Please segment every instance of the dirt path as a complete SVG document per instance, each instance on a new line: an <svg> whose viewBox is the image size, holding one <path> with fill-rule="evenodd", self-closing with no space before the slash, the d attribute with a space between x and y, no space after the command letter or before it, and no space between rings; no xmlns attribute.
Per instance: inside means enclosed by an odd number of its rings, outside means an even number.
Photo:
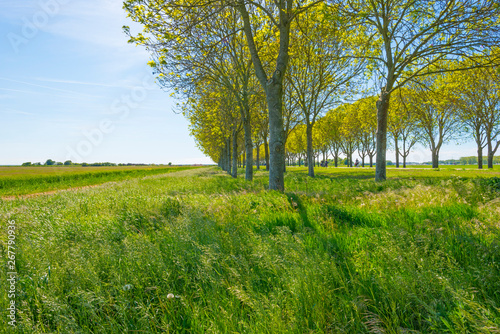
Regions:
<svg viewBox="0 0 500 334"><path fill-rule="evenodd" d="M87 189L100 187L107 186L114 184L118 184L129 181L134 179L126 179L128 180L116 181L111 181L99 184L89 185L85 186L68 188L35 193L20 195L2 196L1 199L6 201L10 201L18 199L24 199L41 196L51 195L62 192L73 191L77 191ZM191 169L161 174L140 177L140 179L146 179L170 177L174 176L179 177L190 176L204 173L210 173L214 168L194 168L196 169Z"/></svg>
<svg viewBox="0 0 500 334"><path fill-rule="evenodd" d="M94 188L114 183L118 183L117 182L111 181L109 182L104 182L106 183L85 186L69 188L35 193L19 195L3 196L0 198L3 200L9 201L17 199L24 199L46 195L51 195L62 192L73 191L81 190L90 188Z"/></svg>

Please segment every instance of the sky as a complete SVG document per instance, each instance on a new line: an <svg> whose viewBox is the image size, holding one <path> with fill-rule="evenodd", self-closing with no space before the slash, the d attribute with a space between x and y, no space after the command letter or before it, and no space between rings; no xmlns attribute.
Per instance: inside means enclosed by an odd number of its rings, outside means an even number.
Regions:
<svg viewBox="0 0 500 334"><path fill-rule="evenodd" d="M82 162L166 163L183 164L213 162L200 152L189 132L188 123L183 116L173 112L172 107L176 102L155 83L155 78L148 64L149 55L143 48L127 43L128 38L123 32L122 25L129 25L138 32L141 28L127 18L121 0L1 0L0 5L0 143L0 165L20 164L24 162L44 162L48 160Z"/></svg>
<svg viewBox="0 0 500 334"><path fill-rule="evenodd" d="M18 165L24 162L45 162L48 158L57 161L135 163L172 163L177 164L214 163L200 152L189 132L189 125L183 116L173 112L174 100L155 83L155 77L147 63L150 59L148 52L142 47L127 43L128 39L121 28L128 24L133 32L142 29L127 18L121 0L0 0L0 127L0 165ZM442 148L440 160L476 155L475 144L470 141L457 146L455 141ZM409 161L423 162L430 160L430 150L420 145L409 156ZM388 151L388 160L394 160L394 152Z"/></svg>

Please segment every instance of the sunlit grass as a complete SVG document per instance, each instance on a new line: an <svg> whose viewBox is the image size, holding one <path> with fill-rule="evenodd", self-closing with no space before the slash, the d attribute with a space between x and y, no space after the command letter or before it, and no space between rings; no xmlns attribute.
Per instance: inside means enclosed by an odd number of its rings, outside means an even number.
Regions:
<svg viewBox="0 0 500 334"><path fill-rule="evenodd" d="M491 333L500 330L500 179L479 177L474 173L452 176L453 171L425 171L430 175L407 172L404 178L388 170L389 180L380 184L373 181L373 170L351 169L318 169L318 178L307 178L305 170L290 168L285 181L285 194L266 191L268 173L259 170L253 183L231 178L213 169L192 170L111 184L101 187L0 203L1 223L4 228L8 217L17 223L18 333L120 333L129 332L160 333L420 333ZM1 235L1 251L6 254L6 233ZM3 293L0 306L5 311L8 300ZM6 323L0 326L10 333ZM6 281L3 269L0 280Z"/></svg>
<svg viewBox="0 0 500 334"><path fill-rule="evenodd" d="M78 187L99 184L111 181L119 181L125 179L171 172L194 168L186 166L180 167L152 166L127 166L105 167L70 167L0 167L0 196L6 196L21 195Z"/></svg>

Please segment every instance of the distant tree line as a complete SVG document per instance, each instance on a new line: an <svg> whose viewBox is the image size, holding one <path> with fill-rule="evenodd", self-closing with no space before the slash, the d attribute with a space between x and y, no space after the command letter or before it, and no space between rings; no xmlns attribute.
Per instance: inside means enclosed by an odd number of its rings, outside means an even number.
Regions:
<svg viewBox="0 0 500 334"><path fill-rule="evenodd" d="M87 162L79 163L73 163L70 159L64 162L57 162L49 158L45 163L37 162L34 163L30 162L25 162L21 165L24 167L37 166L77 166L88 167L93 166L91 167L110 166L151 166L156 164L133 163L117 163L119 164L109 162L105 162L85 163ZM173 164L169 161L168 165L170 166Z"/></svg>

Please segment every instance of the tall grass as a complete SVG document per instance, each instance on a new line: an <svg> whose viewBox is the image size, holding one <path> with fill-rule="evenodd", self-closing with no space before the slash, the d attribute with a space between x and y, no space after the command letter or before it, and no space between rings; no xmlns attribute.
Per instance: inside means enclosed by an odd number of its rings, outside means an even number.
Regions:
<svg viewBox="0 0 500 334"><path fill-rule="evenodd" d="M43 192L74 187L78 187L99 184L111 181L120 181L125 179L184 170L192 167L184 167L127 168L127 169L119 167L104 168L101 170L94 168L88 172L86 167L60 168L55 167L56 171L51 173L46 171L51 169L51 167L32 168L25 173L18 173L18 171L23 171L24 167L10 168L11 173L6 173L0 176L0 195L5 196L21 195L39 192ZM68 172L63 169L72 169ZM37 171L42 169L42 173Z"/></svg>
<svg viewBox="0 0 500 334"><path fill-rule="evenodd" d="M498 179L452 177L438 178L395 178L378 184L360 174L336 174L321 171L316 179L308 178L304 172L289 172L285 178L286 194L266 191L267 173L257 171L254 183L230 178L212 169L201 169L153 178L128 180L103 187L1 203L0 211L3 228L8 217L17 223L18 326L15 332L0 320L0 328L9 333L122 333L126 332L163 333L490 333L500 332L500 220ZM2 291L0 308L5 311L8 300ZM6 233L2 233L1 253L6 251ZM0 280L5 283L5 270L1 271Z"/></svg>

